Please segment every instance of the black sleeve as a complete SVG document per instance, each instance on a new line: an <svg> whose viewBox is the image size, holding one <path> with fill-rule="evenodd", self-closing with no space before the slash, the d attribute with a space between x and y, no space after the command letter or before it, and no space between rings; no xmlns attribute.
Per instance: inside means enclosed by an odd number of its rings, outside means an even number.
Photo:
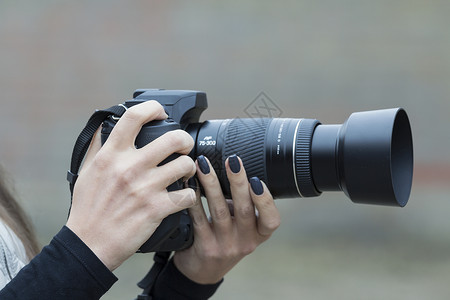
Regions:
<svg viewBox="0 0 450 300"><path fill-rule="evenodd" d="M223 281L223 279L217 283L205 285L196 283L185 276L178 270L171 259L161 272L156 281L153 291L153 300L200 300L209 299L215 292Z"/></svg>
<svg viewBox="0 0 450 300"><path fill-rule="evenodd" d="M77 236L68 228L65 225L53 239L49 245L43 248L42 252L39 254L14 277L12 281L5 286L0 292L0 299L4 300L13 299L99 299L118 279Z"/></svg>

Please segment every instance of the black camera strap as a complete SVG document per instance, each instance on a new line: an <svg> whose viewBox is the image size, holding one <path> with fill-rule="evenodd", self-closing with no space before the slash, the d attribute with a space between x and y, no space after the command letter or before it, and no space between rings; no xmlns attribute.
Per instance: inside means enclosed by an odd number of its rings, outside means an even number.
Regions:
<svg viewBox="0 0 450 300"><path fill-rule="evenodd" d="M80 169L82 162L84 158L95 133L102 123L110 116L121 117L126 110L126 106L119 104L121 105L116 105L104 110L96 110L92 116L89 119L84 128L78 137L74 146L72 154L71 165L70 169L67 174L67 180L69 181L69 185L71 194L72 196L75 183L78 177L78 173Z"/></svg>
<svg viewBox="0 0 450 300"><path fill-rule="evenodd" d="M111 116L119 118L124 114L127 109L124 105L120 104L104 110L96 110L94 113L89 119L76 141L73 149L70 169L67 174L67 179L69 182L69 186L71 194L71 201L73 196L74 186L76 182L81 165L93 138L97 130L107 118ZM167 263L172 252L168 251L169 252L156 252L154 256L154 264L147 274L137 285L144 290L138 297L137 300L151 300L150 294L158 276Z"/></svg>
<svg viewBox="0 0 450 300"><path fill-rule="evenodd" d="M166 265L170 257L171 252L156 252L154 256L154 263L150 270L142 280L136 285L144 290L135 300L152 300L151 293L152 289L155 283L158 276Z"/></svg>

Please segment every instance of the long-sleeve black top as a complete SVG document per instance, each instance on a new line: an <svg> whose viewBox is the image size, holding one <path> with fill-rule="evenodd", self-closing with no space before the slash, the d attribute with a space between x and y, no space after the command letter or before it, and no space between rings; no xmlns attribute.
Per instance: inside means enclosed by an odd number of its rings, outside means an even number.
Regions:
<svg viewBox="0 0 450 300"><path fill-rule="evenodd" d="M13 299L98 299L107 292L112 285L116 282L117 278L82 241L68 227L64 226L51 242L0 291L0 299L4 300ZM200 285L185 277L170 260L155 283L153 300L169 299L174 300L198 300L207 299L212 296L220 284L208 285ZM135 296L130 295L130 300Z"/></svg>

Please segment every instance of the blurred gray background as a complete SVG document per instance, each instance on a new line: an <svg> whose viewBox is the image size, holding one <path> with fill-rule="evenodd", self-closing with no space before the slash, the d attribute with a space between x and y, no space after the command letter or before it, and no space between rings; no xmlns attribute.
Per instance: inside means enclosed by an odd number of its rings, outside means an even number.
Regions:
<svg viewBox="0 0 450 300"><path fill-rule="evenodd" d="M94 109L108 107L130 98L134 88L198 89L208 92L209 106L202 119L245 117L244 110L261 91L265 92L283 112L283 117L315 117L325 123L341 123L354 111L402 106L409 112L414 137L415 169L413 189L409 204L403 209L352 204L342 193L329 193L317 198L276 201L282 215L282 225L272 238L239 264L228 276L214 299L380 299L448 299L450 295L450 202L449 118L450 114L450 2L435 0L368 1L364 0L288 1L89 1L36 1L2 0L0 6L0 161L13 180L21 201L31 216L42 244L46 245L65 222L70 198L65 176L75 139ZM132 299L138 293L135 283L146 273L152 262L152 255L134 255L114 273L121 279L103 299Z"/></svg>

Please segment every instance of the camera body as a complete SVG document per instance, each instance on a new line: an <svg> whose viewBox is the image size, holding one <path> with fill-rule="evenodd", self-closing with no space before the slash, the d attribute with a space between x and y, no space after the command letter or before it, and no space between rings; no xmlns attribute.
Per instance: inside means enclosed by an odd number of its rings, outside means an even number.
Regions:
<svg viewBox="0 0 450 300"><path fill-rule="evenodd" d="M145 90L136 90L133 95L133 100L126 101L124 105L128 108L145 101L154 100L158 101L164 108L169 117L168 119L149 122L143 126L136 139L136 147L141 148L163 134L169 131L179 129L185 129L189 123L198 123L201 114L207 107L207 101L205 93L197 91L191 91L151 89ZM148 241L140 247L139 251L144 253L148 252L182 250L190 246L193 241L193 233L192 222L186 210L184 210L166 217ZM102 145L106 141L117 121L117 119L111 116L103 122L101 134ZM179 180L167 187L168 191L178 190L183 188L183 183ZM164 164L178 157L178 154L173 154L166 159L160 164Z"/></svg>
<svg viewBox="0 0 450 300"><path fill-rule="evenodd" d="M179 124L183 130L188 124L194 123L198 123L202 112L208 108L206 92L188 90L176 90L154 89L138 89L133 94L133 99L125 102L125 106L130 107L143 102L151 100L155 100L163 106L170 119L171 119Z"/></svg>

